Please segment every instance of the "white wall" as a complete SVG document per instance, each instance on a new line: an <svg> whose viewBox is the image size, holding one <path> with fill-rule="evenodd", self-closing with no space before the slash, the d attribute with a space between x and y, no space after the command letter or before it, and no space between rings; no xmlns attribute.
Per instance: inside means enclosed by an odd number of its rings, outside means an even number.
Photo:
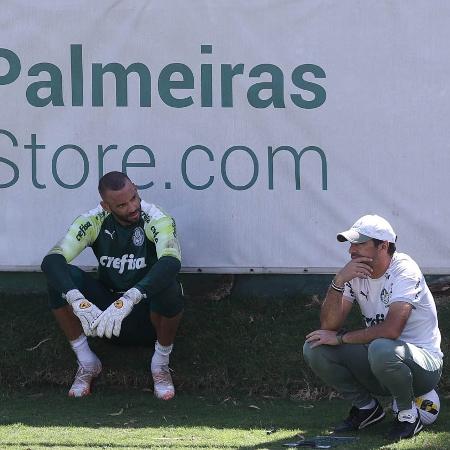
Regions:
<svg viewBox="0 0 450 450"><path fill-rule="evenodd" d="M183 248L184 270L226 271L327 272L345 263L347 246L336 241L336 233L348 228L361 214L378 213L390 221L398 233L398 249L412 255L426 272L445 273L450 269L448 229L450 220L449 183L450 153L448 136L450 99L450 8L446 1L371 2L349 1L179 1L17 1L4 1L0 18L0 147L0 270L38 268L44 255L77 215L95 206L102 149L115 144L103 157L103 172L121 169L128 149L136 145L127 160L141 165L125 169L138 185L154 184L140 191L143 199L160 205L176 218ZM123 106L126 88L117 88L114 74L93 75L111 62L142 71L128 76L127 105ZM298 153L309 146L317 149L303 152L296 176L294 156L285 149L273 157L273 186L270 182L268 150L288 146ZM86 252L76 261L83 265L95 264L92 255ZM243 72L230 79L229 70ZM183 178L183 154L187 161Z"/></svg>

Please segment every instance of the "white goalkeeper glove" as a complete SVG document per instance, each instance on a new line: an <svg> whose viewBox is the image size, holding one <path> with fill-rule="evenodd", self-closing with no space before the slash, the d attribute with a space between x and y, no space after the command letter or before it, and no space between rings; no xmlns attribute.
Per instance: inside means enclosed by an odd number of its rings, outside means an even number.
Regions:
<svg viewBox="0 0 450 450"><path fill-rule="evenodd" d="M123 319L129 315L135 305L143 298L143 294L136 288L131 288L123 294L123 296L117 300L106 309L94 322L92 326L96 329L96 336L101 337L105 336L110 339L113 335L117 337L120 335L121 327Z"/></svg>
<svg viewBox="0 0 450 450"><path fill-rule="evenodd" d="M72 289L65 294L66 300L72 307L74 313L79 319L83 329L84 334L87 336L96 336L96 331L92 324L96 318L100 316L102 312L96 305L84 298L83 294L77 289Z"/></svg>

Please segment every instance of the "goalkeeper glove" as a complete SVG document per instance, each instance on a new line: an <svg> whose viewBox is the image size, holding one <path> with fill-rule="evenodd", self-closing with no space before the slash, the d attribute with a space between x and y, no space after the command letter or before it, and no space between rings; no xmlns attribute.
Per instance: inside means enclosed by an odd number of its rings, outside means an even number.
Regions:
<svg viewBox="0 0 450 450"><path fill-rule="evenodd" d="M99 338L105 336L110 339L113 335L117 337L120 335L121 327L123 319L129 315L135 305L143 298L143 294L136 288L132 288L127 291L117 300L112 304L94 321L93 326L96 330L96 333Z"/></svg>
<svg viewBox="0 0 450 450"><path fill-rule="evenodd" d="M77 289L72 289L65 294L66 300L72 307L74 313L79 319L83 329L84 334L87 336L96 336L96 332L92 325L96 318L100 316L102 312L96 305L84 298L83 294Z"/></svg>

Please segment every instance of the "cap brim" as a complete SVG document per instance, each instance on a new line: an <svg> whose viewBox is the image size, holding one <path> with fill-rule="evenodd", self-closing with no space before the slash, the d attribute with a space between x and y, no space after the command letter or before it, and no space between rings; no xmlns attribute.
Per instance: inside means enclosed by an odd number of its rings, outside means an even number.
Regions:
<svg viewBox="0 0 450 450"><path fill-rule="evenodd" d="M351 229L346 231L342 232L337 235L337 239L339 242L343 242L347 241L352 243L357 244L363 243L368 241L372 238L370 237L362 234L355 230Z"/></svg>

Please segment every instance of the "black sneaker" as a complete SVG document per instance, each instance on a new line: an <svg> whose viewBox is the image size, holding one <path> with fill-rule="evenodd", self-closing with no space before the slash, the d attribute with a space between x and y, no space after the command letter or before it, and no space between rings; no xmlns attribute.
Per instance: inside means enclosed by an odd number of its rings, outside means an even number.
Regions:
<svg viewBox="0 0 450 450"><path fill-rule="evenodd" d="M368 426L380 422L385 416L385 412L380 404L376 399L376 404L373 408L369 409L359 409L354 406L351 409L348 417L334 428L334 432L337 433L353 431L362 429Z"/></svg>
<svg viewBox="0 0 450 450"><path fill-rule="evenodd" d="M417 417L415 421L411 422L407 420L408 418L406 415L398 414L392 429L391 430L388 435L388 439L396 441L403 439L411 438L419 433L423 428L419 412L417 412Z"/></svg>

